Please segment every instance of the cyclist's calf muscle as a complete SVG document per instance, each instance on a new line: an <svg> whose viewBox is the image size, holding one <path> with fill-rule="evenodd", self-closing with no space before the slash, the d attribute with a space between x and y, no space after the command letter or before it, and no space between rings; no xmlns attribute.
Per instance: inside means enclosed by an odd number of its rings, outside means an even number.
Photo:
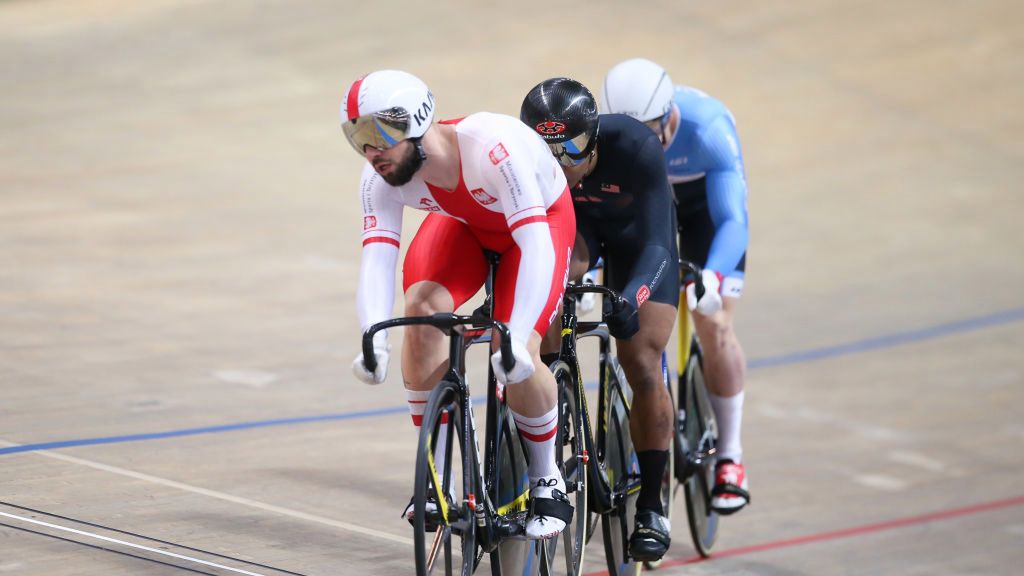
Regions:
<svg viewBox="0 0 1024 576"><path fill-rule="evenodd" d="M672 403L662 378L661 355L671 337L677 310L671 305L648 300L640 309L640 331L629 340L617 340L618 357L634 394L633 406L635 417L630 418L634 444L638 450L665 450L670 446L672 434L673 410Z"/></svg>
<svg viewBox="0 0 1024 576"><path fill-rule="evenodd" d="M733 316L739 299L726 297L723 301L723 309L709 318L695 313L693 317L698 337L701 341L705 359L705 371L707 375L707 385L710 392L716 395L725 397L734 396L743 390L745 370L745 360L743 350L733 329Z"/></svg>

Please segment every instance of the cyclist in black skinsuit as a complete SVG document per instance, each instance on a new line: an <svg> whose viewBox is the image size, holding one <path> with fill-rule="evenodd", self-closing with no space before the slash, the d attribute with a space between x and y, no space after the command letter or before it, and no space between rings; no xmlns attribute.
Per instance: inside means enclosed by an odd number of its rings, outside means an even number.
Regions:
<svg viewBox="0 0 1024 576"><path fill-rule="evenodd" d="M523 102L520 118L547 142L567 177L577 217L577 237L569 276L576 281L603 256L607 283L626 300L605 319L616 342L618 357L634 392L630 423L631 436L638 455L642 486L637 502L636 528L630 539L630 553L637 560L650 561L662 558L670 543L670 526L661 502L661 484L668 458L675 417L671 399L662 379L661 355L671 337L679 298L679 281L675 215L672 190L665 174L664 150L658 137L642 123L624 114L598 114L596 101L585 86L568 78L551 78L532 88ZM551 350L557 350L557 338L550 338Z"/></svg>

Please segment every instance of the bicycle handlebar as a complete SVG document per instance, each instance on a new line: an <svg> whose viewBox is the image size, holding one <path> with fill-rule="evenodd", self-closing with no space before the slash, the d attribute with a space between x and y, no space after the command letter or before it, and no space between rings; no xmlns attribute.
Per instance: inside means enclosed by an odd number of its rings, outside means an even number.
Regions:
<svg viewBox="0 0 1024 576"><path fill-rule="evenodd" d="M597 284L586 284L568 283L565 292L568 295L573 295L587 293L599 293L614 300L622 297L615 291L605 286Z"/></svg>
<svg viewBox="0 0 1024 576"><path fill-rule="evenodd" d="M695 294L698 301L705 295L705 288L702 279L702 271L701 267L694 263L684 260L680 260L680 264L681 268L685 268L688 272L694 276L695 290Z"/></svg>
<svg viewBox="0 0 1024 576"><path fill-rule="evenodd" d="M482 328L491 328L497 330L501 336L500 347L501 363L506 372L511 371L515 364L515 359L512 353L510 333L507 327L503 322L477 316L463 316L452 313L439 313L429 316L417 316L396 318L376 323L364 331L362 345L364 366L368 372L374 372L377 366L376 358L373 347L373 336L378 331L394 327L410 325L430 325L440 329L450 329L458 326L470 324Z"/></svg>
<svg viewBox="0 0 1024 576"><path fill-rule="evenodd" d="M605 286L594 284L585 284L569 283L566 287L566 295L573 295L587 293L600 293L616 302L622 298L617 292ZM695 293L698 300L704 296L706 290L702 281L702 270L700 266L688 261L680 260L679 266L694 276L695 289Z"/></svg>

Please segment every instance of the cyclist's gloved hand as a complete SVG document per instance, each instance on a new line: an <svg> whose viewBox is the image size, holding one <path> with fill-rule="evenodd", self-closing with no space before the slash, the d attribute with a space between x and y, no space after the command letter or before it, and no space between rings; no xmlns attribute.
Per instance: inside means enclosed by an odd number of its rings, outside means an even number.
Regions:
<svg viewBox="0 0 1024 576"><path fill-rule="evenodd" d="M579 300L577 308L578 315L582 316L594 309L597 295L594 293L587 293L576 296ZM591 269L584 274L582 278L582 284L587 285L594 285L596 282L597 269Z"/></svg>
<svg viewBox="0 0 1024 576"><path fill-rule="evenodd" d="M604 316L604 320L607 325L612 336L618 339L626 340L632 337L639 329L639 317L637 308L629 301L620 297L611 303L610 310L606 311Z"/></svg>
<svg viewBox="0 0 1024 576"><path fill-rule="evenodd" d="M720 292L721 288L722 275L716 271L706 269L702 271L702 281L705 288L705 292L702 298L698 301L696 294L695 284L691 281L686 283L686 291L687 303L689 310L694 311L707 316L717 313L722 307L722 300Z"/></svg>
<svg viewBox="0 0 1024 576"><path fill-rule="evenodd" d="M374 372L369 372L364 363L364 357L363 352L359 354L353 363L353 372L358 379L367 384L379 384L384 382L386 377L388 367L390 346L387 341L387 335L384 331L375 333L373 338L375 359L376 357L377 366Z"/></svg>
<svg viewBox="0 0 1024 576"><path fill-rule="evenodd" d="M513 339L511 348L515 360L515 364L510 372L505 372L501 364L501 356L500 351L494 353L491 357L491 362L496 379L502 384L514 384L522 381L531 376L535 369L532 357L525 345Z"/></svg>

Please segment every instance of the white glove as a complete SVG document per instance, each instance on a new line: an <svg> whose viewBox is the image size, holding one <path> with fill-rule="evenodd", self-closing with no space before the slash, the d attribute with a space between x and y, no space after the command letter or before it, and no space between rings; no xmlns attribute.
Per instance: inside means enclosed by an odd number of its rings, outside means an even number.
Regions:
<svg viewBox="0 0 1024 576"><path fill-rule="evenodd" d="M581 295L577 308L578 315L582 316L594 309L597 295L594 293L586 293ZM587 285L594 285L596 282L597 269L593 269L586 272L582 278L582 284Z"/></svg>
<svg viewBox="0 0 1024 576"><path fill-rule="evenodd" d="M525 345L520 343L513 339L511 348L515 359L515 363L511 371L506 373L501 365L501 355L500 350L491 355L491 363L497 380L502 384L514 384L522 381L531 376L535 369L532 357Z"/></svg>
<svg viewBox="0 0 1024 576"><path fill-rule="evenodd" d="M722 298L720 293L721 285L721 277L719 273L715 271L706 269L702 271L702 280L705 290L703 297L698 301L696 295L695 285L692 281L686 284L686 293L687 303L689 310L694 311L706 316L713 315L722 309Z"/></svg>
<svg viewBox="0 0 1024 576"><path fill-rule="evenodd" d="M377 362L377 366L374 372L368 372L364 364L364 357L363 352L359 354L353 363L353 373L358 379L367 384L379 384L384 382L387 374L390 346L387 341L387 335L384 331L375 333L373 339L374 354Z"/></svg>

